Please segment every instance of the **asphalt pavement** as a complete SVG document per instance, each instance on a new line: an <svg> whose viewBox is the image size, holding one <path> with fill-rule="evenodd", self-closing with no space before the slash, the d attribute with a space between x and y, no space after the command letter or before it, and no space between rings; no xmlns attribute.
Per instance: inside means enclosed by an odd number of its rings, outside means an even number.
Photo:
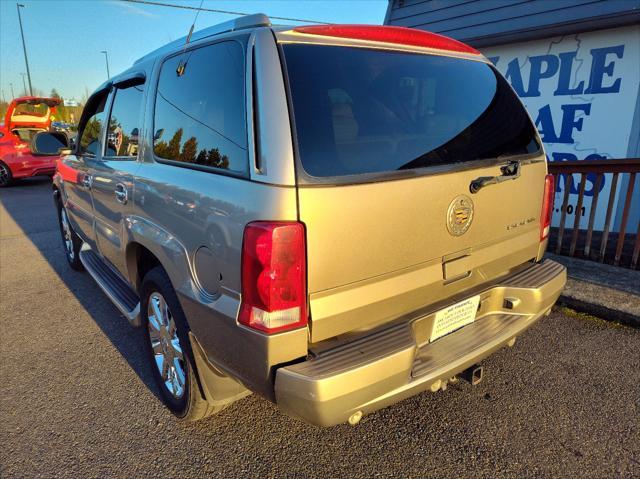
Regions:
<svg viewBox="0 0 640 479"><path fill-rule="evenodd" d="M65 263L48 180L30 180L0 192L0 477L304 477L458 477L556 477L585 478L640 477L640 330L558 308L519 339L514 348L502 350L484 362L486 378L478 387L461 382L438 394L424 393L368 416L356 427L344 425L322 430L287 417L268 401L254 395L199 423L179 424L159 402L149 366L145 363L141 333L130 326L86 273L73 272Z"/></svg>

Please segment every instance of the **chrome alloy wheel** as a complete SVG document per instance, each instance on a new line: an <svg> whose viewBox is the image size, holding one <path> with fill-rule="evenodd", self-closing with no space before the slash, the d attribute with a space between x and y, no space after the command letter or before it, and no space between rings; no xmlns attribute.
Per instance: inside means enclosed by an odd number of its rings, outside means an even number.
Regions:
<svg viewBox="0 0 640 479"><path fill-rule="evenodd" d="M0 185L5 185L9 183L11 176L7 166L5 164L1 163L0 164Z"/></svg>
<svg viewBox="0 0 640 479"><path fill-rule="evenodd" d="M174 398L179 399L184 395L186 378L185 361L177 333L175 321L163 296L159 292L154 292L150 295L147 310L149 339L151 344L156 365L166 388Z"/></svg>
<svg viewBox="0 0 640 479"><path fill-rule="evenodd" d="M74 247L72 237L72 232L69 223L66 211L63 207L61 210L61 220L63 236L63 240L66 252L72 262L75 257Z"/></svg>

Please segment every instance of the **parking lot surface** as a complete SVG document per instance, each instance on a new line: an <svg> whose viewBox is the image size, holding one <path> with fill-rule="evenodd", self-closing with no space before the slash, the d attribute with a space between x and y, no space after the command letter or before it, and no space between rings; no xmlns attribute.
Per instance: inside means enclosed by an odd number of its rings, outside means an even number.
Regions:
<svg viewBox="0 0 640 479"><path fill-rule="evenodd" d="M0 477L269 477L560 477L583 478L640 477L640 330L558 309L531 329L510 349L502 350L484 362L486 379L476 388L461 382L438 394L425 393L365 417L359 425L319 429L282 415L274 405L254 395L199 423L179 424L159 402L149 366L145 363L141 333L130 326L87 274L71 271L64 259L48 180L30 180L0 191L0 367L2 390L0 408Z"/></svg>

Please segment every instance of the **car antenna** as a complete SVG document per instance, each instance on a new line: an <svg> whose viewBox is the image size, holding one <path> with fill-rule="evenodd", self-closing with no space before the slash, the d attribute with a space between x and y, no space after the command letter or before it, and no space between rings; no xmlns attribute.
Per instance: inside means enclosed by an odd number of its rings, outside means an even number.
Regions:
<svg viewBox="0 0 640 479"><path fill-rule="evenodd" d="M195 28L195 24L198 18L204 0L201 0L188 34L183 48L183 56L190 41ZM188 60L181 59L178 66L176 70L176 73L178 77L182 76L184 74L187 64Z"/></svg>

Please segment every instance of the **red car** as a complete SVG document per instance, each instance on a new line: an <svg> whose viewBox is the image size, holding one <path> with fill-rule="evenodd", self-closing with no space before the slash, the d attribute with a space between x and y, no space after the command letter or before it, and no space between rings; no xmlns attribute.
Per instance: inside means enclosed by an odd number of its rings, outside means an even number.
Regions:
<svg viewBox="0 0 640 479"><path fill-rule="evenodd" d="M62 99L26 96L12 100L8 108L4 123L0 128L0 187L8 186L15 179L43 175L53 176L58 155L51 156L34 154L30 146L32 137L38 132L50 130L52 118L56 111L56 107L61 103Z"/></svg>

